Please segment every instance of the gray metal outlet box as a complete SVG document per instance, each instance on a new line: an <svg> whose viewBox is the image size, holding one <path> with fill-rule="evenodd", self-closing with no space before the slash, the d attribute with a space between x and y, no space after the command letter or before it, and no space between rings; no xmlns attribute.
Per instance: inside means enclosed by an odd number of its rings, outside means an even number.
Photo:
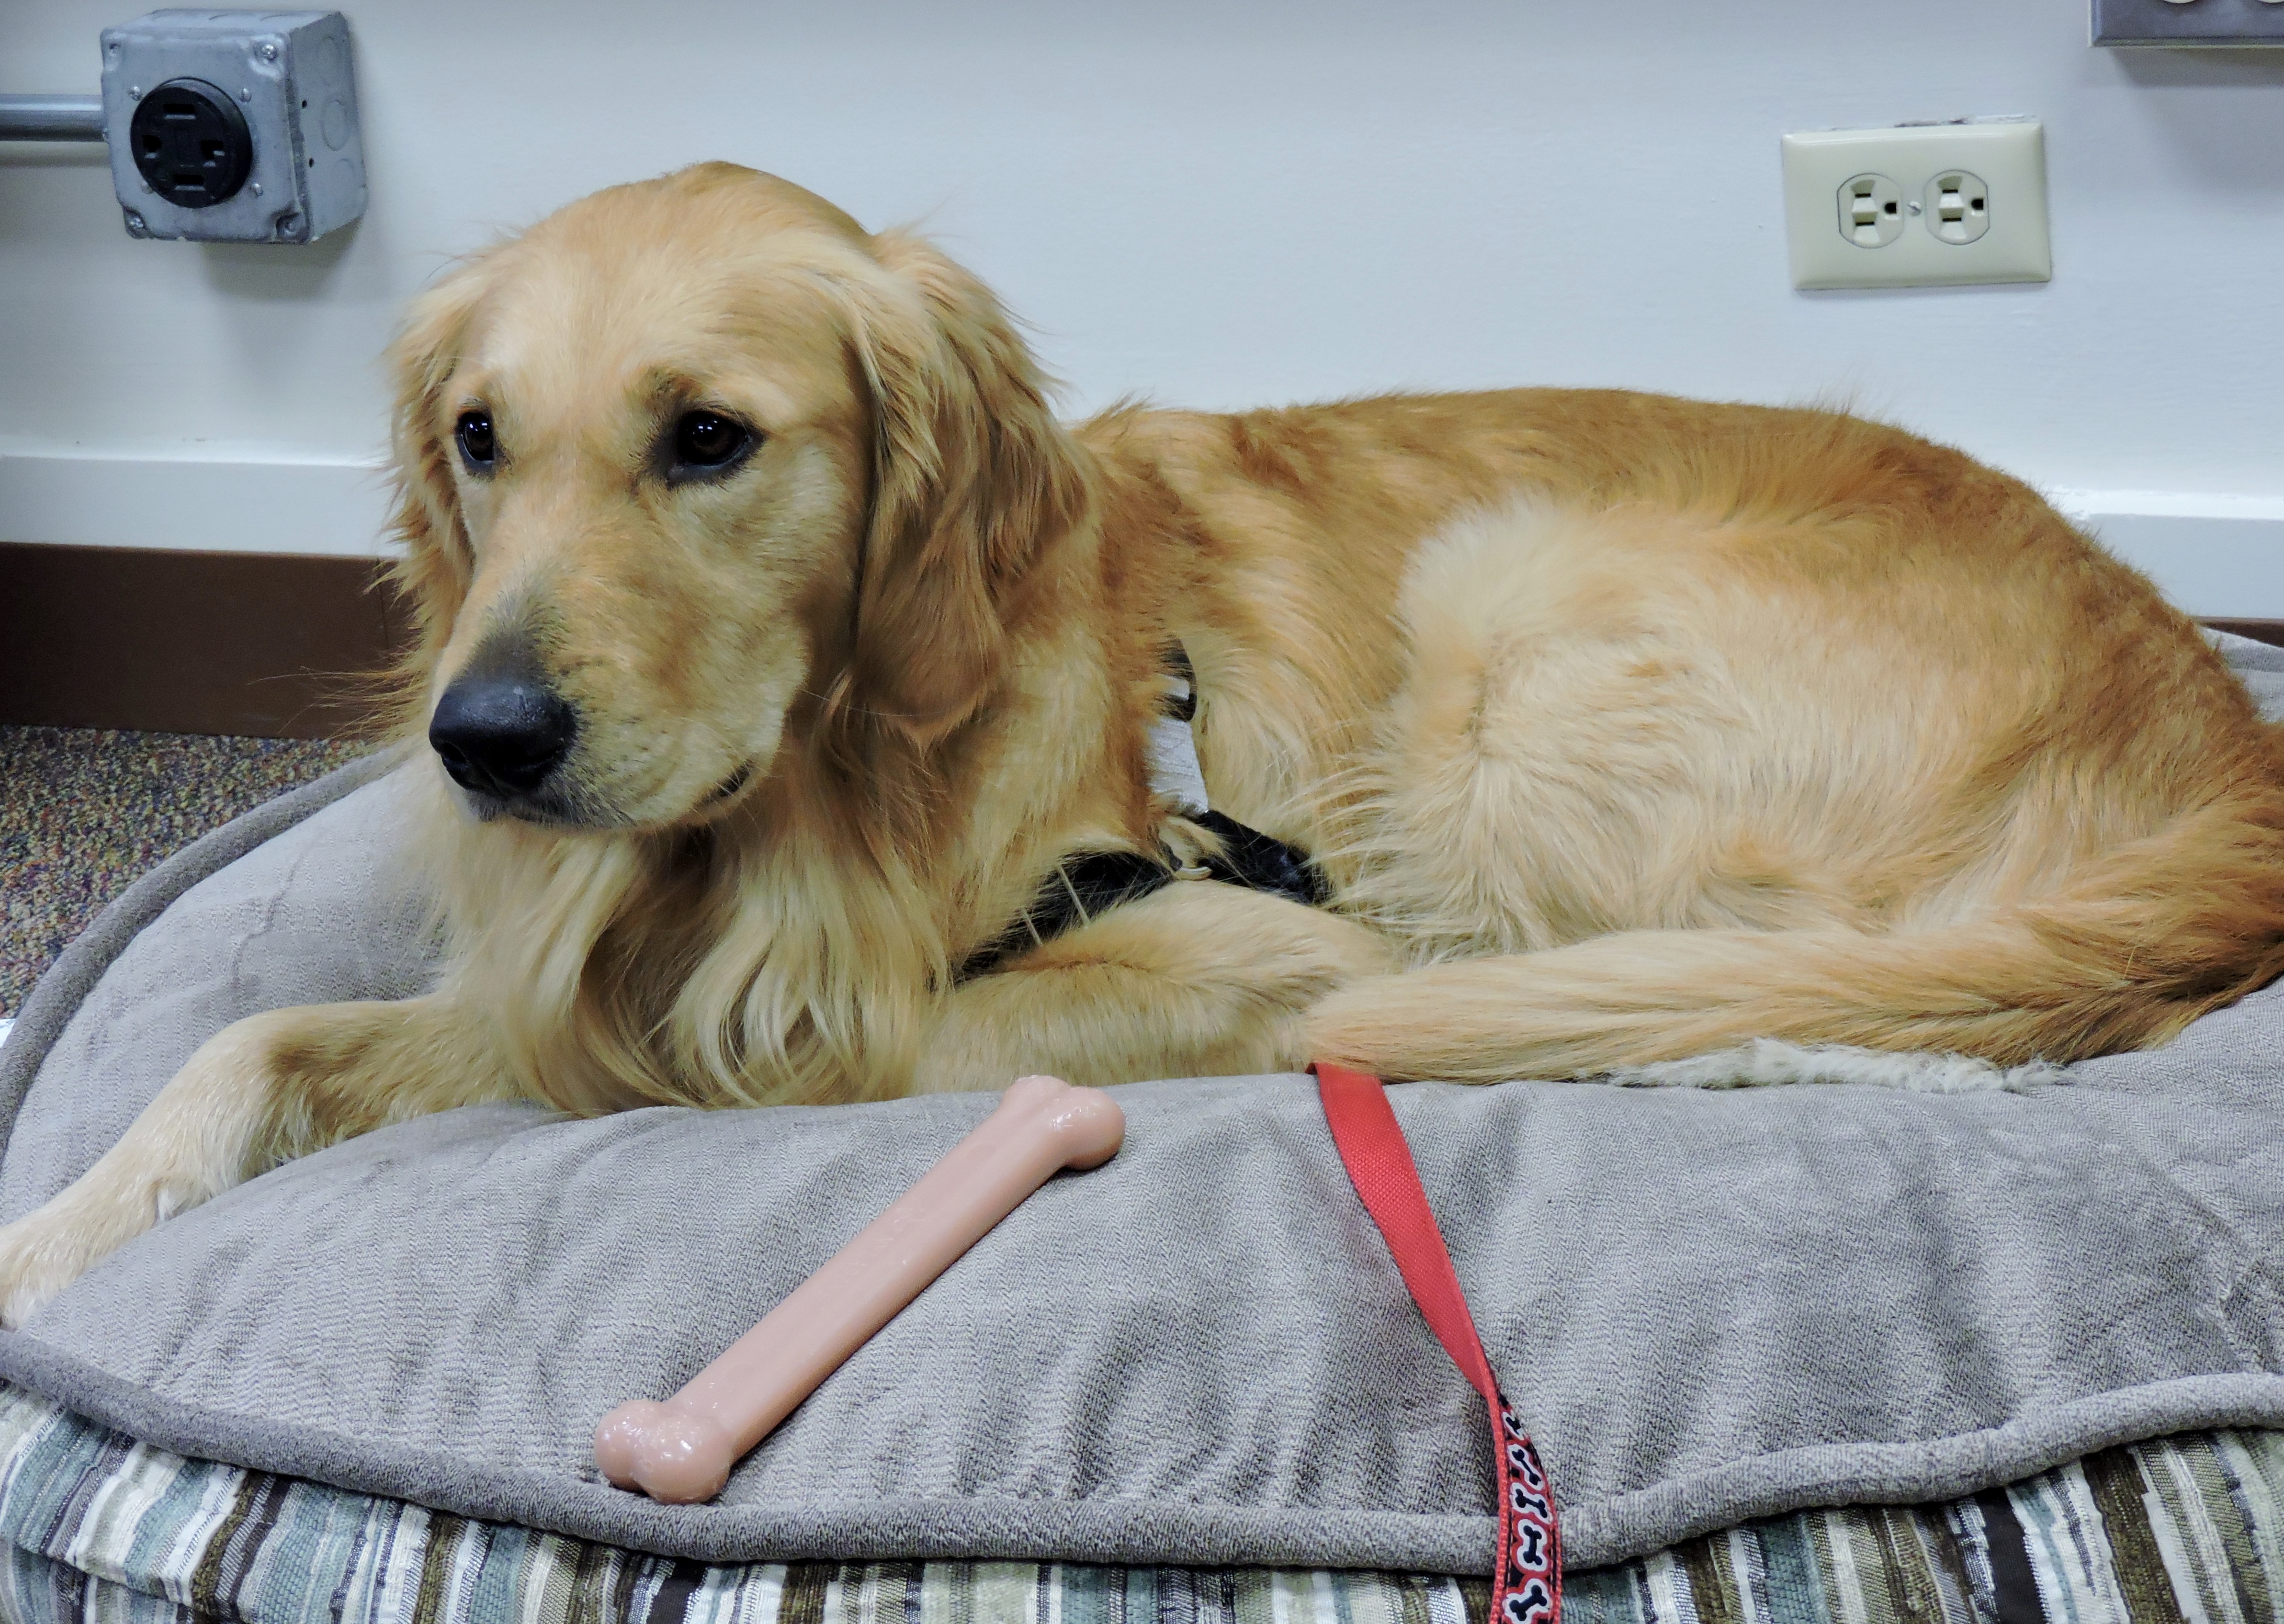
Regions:
<svg viewBox="0 0 2284 1624"><path fill-rule="evenodd" d="M2092 0L2092 43L2105 46L2165 46L2186 48L2284 47L2284 4L2268 0Z"/></svg>
<svg viewBox="0 0 2284 1624"><path fill-rule="evenodd" d="M167 10L102 32L102 103L112 172L130 236L211 241L309 242L356 218L365 208L367 192L348 27L340 12ZM190 84L192 103L204 116L214 111L196 96L209 89L236 106L252 143L251 166L227 196L199 207L185 206L156 190L137 161L135 119L138 107L167 84ZM143 138L155 146L152 121L162 109L146 111Z"/></svg>

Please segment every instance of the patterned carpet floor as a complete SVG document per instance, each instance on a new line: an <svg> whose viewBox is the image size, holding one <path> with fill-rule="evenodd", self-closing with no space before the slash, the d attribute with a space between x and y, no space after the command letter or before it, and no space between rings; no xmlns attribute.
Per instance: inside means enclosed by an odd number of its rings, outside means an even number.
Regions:
<svg viewBox="0 0 2284 1624"><path fill-rule="evenodd" d="M205 736L28 726L0 726L0 1017L14 1016L41 974L104 905L157 861L227 820L364 753L371 746L357 742Z"/></svg>

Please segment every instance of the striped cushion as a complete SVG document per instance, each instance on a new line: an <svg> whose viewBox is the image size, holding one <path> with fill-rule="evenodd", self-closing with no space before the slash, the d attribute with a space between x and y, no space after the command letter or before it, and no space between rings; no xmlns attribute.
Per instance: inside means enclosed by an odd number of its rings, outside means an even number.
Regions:
<svg viewBox="0 0 2284 1624"><path fill-rule="evenodd" d="M270 1624L1482 1624L1487 1589L1475 1580L1381 1573L1091 1567L1022 1563L799 1564L712 1567L433 1512L410 1504L175 1455L109 1432L18 1389L0 1388L0 1616L12 1624L185 1624L215 1618ZM2284 1432L2223 1432L2186 1435L2094 1455L2002 1490L1932 1507L1838 1509L1771 1518L1570 1579L1565 1607L1571 1624L2006 1624L2021 1620L2267 1624L2284 1616Z"/></svg>

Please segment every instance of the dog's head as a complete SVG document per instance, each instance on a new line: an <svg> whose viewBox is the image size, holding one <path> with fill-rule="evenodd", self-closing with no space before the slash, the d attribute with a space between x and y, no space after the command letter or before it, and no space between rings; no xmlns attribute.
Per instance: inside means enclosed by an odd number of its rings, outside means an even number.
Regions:
<svg viewBox="0 0 2284 1624"><path fill-rule="evenodd" d="M716 163L587 198L461 266L415 305L393 352L406 577L422 623L418 663L429 741L478 814L589 828L658 828L717 817L769 775L790 736L855 717L924 747L974 713L1000 668L1009 600L1041 545L1078 521L1087 497L1077 453L1044 403L1040 374L990 294L927 246L903 234L869 235L841 210L774 177Z"/></svg>

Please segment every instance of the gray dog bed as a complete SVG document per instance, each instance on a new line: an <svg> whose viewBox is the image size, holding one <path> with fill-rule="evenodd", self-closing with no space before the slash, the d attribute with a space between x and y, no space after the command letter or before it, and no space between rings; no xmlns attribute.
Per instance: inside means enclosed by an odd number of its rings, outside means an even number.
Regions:
<svg viewBox="0 0 2284 1624"><path fill-rule="evenodd" d="M484 1107L408 1124L293 1164L160 1227L92 1272L0 1348L0 1376L165 1448L705 1562L872 1556L1486 1571L1492 1553L1488 1447L1479 1407L1419 1320L1341 1170L1305 1078L1145 1082L1122 1089L1130 1146L1104 1170L1057 1180L945 1275L747 1461L716 1505L666 1509L599 1482L587 1451L597 1417L628 1396L663 1396L770 1306L989 1109L988 1095L706 1114L661 1108L580 1124L520 1107ZM1592 1565L1791 1506L1936 1500L2010 1480L2111 1444L2194 1428L2284 1425L2284 985L2205 1018L2164 1051L2085 1063L2028 1090L1929 1094L1835 1084L1728 1092L1531 1082L1391 1090L1503 1384L1534 1429L1562 1497L1570 1559ZM13 1121L0 1168L0 1217L25 1212L84 1170L204 1037L239 1015L294 1002L417 992L432 969L418 899L391 845L398 780L378 760L352 767L229 827L143 880L57 965L0 1053L0 1106ZM2274 714L2284 713L2284 652L2231 641L2227 650Z"/></svg>

